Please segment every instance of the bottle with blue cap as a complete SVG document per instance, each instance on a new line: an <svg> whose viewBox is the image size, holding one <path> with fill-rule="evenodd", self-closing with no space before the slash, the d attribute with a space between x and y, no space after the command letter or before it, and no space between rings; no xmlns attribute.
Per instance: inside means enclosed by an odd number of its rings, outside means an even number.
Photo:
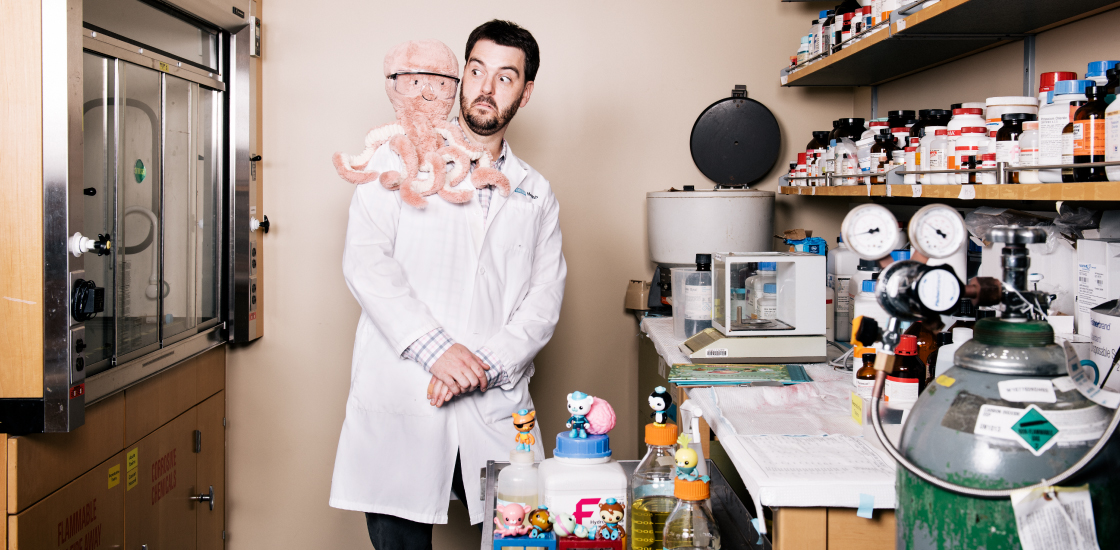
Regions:
<svg viewBox="0 0 1120 550"><path fill-rule="evenodd" d="M570 515L593 537L609 524L604 517L625 526L625 510L628 499L628 479L620 464L613 459L608 432L614 423L613 410L601 399L590 396L583 392L574 392L568 395L569 402L590 399L594 403L589 411L567 411L574 416L584 416L584 435L569 428L555 435L556 444L552 457L541 462L537 470L539 500L554 514ZM615 519L620 505L623 517ZM608 499L614 499L615 504L608 504Z"/></svg>
<svg viewBox="0 0 1120 550"><path fill-rule="evenodd" d="M757 272L746 280L746 286L749 290L749 295L747 296L748 306L752 319L758 319L758 302L763 297L764 291L764 285L768 283L776 283L777 269L777 262L759 262Z"/></svg>
<svg viewBox="0 0 1120 550"><path fill-rule="evenodd" d="M1095 83L1091 80L1064 80L1055 83L1051 102L1039 110L1040 165L1060 164L1062 160L1062 132L1071 121L1073 112L1087 101L1085 89ZM1038 170L1039 179L1043 183L1059 183L1063 182L1061 169Z"/></svg>
<svg viewBox="0 0 1120 550"><path fill-rule="evenodd" d="M1102 61L1095 61L1089 62L1085 75L1085 79L1094 81L1097 86L1107 86L1107 71L1119 65L1120 61L1114 60L1104 60Z"/></svg>
<svg viewBox="0 0 1120 550"><path fill-rule="evenodd" d="M777 292L777 285L774 283L765 283L763 286L763 292L761 297L757 303L757 310L754 316L759 319L776 319L778 307Z"/></svg>

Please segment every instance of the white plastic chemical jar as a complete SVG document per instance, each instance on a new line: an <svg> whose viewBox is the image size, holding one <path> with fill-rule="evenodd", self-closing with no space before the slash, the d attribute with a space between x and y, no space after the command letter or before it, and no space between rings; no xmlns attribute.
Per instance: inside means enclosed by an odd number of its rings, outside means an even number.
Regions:
<svg viewBox="0 0 1120 550"><path fill-rule="evenodd" d="M510 452L510 465L502 469L499 473L497 485L497 504L502 505L517 503L527 506L531 509L538 507L538 479L533 452L515 451Z"/></svg>
<svg viewBox="0 0 1120 550"><path fill-rule="evenodd" d="M537 472L540 500L553 513L571 514L593 534L604 524L599 515L599 504L613 498L628 511L628 479L621 465L611 458L609 439L606 435L590 435L585 439L571 438L568 432L561 432L557 437L557 445L552 458L541 462ZM620 525L627 525L625 517Z"/></svg>
<svg viewBox="0 0 1120 550"><path fill-rule="evenodd" d="M952 151L949 148L947 129L936 129L933 138L929 143L929 155L928 170L948 170L948 159ZM949 177L952 174L939 173L927 174L930 184L950 184Z"/></svg>
<svg viewBox="0 0 1120 550"><path fill-rule="evenodd" d="M981 110L981 116L985 115L986 106L986 102L966 102L961 105L962 108L976 108Z"/></svg>
<svg viewBox="0 0 1120 550"><path fill-rule="evenodd" d="M905 155L905 165L903 169L907 171L916 170L919 168L918 159L918 147L911 146L904 149ZM903 184L913 184L917 183L917 174L905 174L903 178Z"/></svg>
<svg viewBox="0 0 1120 550"><path fill-rule="evenodd" d="M889 129L889 124L885 118L883 119L876 119L871 121L868 128L861 136L861 140L864 139L872 138L876 135L883 129Z"/></svg>
<svg viewBox="0 0 1120 550"><path fill-rule="evenodd" d="M986 153L982 155L982 163L980 168L984 169L991 170L996 168L996 153ZM977 183L986 184L996 184L997 180L995 172L980 172L976 179Z"/></svg>
<svg viewBox="0 0 1120 550"><path fill-rule="evenodd" d="M1023 123L1023 132L1019 137L1018 141L1019 157L1019 166L1032 166L1040 164L1040 144L1039 121L1028 121ZM1023 184L1032 183L1040 183L1038 172L1037 170L1024 170L1019 172L1019 183Z"/></svg>
<svg viewBox="0 0 1120 550"><path fill-rule="evenodd" d="M1024 96L1000 96L987 98L985 117L990 137L995 137L995 133L1002 127L1002 114L1019 113L1038 114L1039 102L1037 98Z"/></svg>
<svg viewBox="0 0 1120 550"><path fill-rule="evenodd" d="M983 149L987 148L988 140L986 126L962 127L960 137L956 140L954 148L954 155L949 158L949 169L955 170L962 169L965 165L968 157L975 157L979 162ZM955 182L951 177L950 183L958 183L962 184L969 183L969 173L956 174Z"/></svg>
<svg viewBox="0 0 1120 550"><path fill-rule="evenodd" d="M919 170L932 170L930 162L931 148L931 144L935 138L937 131L943 131L947 132L947 126L926 126L924 130L924 136L920 139L919 146ZM922 184L927 184L931 182L931 174L920 174L917 181Z"/></svg>
<svg viewBox="0 0 1120 550"><path fill-rule="evenodd" d="M955 151L955 143L962 133L962 128L969 127L986 127L987 122L983 116L983 109L962 107L953 110L953 116L950 120L947 126L947 138L949 142L949 148L950 152ZM954 169L951 165L949 169Z"/></svg>
<svg viewBox="0 0 1120 550"><path fill-rule="evenodd" d="M1052 102L1039 110L1040 156L1039 164L1044 165L1060 164L1062 159L1062 135L1064 127L1069 123L1076 108L1075 102L1086 102L1087 98L1084 92L1087 87L1095 83L1090 80L1066 80L1055 83ZM1042 183L1062 183L1062 169L1039 170L1039 178Z"/></svg>

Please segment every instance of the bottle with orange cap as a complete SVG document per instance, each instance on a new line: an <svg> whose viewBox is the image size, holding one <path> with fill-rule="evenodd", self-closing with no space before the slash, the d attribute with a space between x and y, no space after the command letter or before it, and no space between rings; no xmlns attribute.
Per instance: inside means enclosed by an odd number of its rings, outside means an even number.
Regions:
<svg viewBox="0 0 1120 550"><path fill-rule="evenodd" d="M681 548L718 550L721 546L719 530L711 510L709 480L707 476L697 475L696 468L697 455L688 445L688 435L682 435L679 440L681 447L676 456L677 469L674 481L674 495L677 499L677 503L666 522L663 534L663 548L668 549Z"/></svg>
<svg viewBox="0 0 1120 550"><path fill-rule="evenodd" d="M677 439L678 429L676 425L664 422L665 416L655 416L655 422L647 424L645 428L645 442L648 447L647 453L639 463L631 477L629 502L631 509L628 515L630 521L629 534L632 548L647 548L659 550L663 547L663 532L665 523L676 504L674 493L674 445ZM654 398L668 397L667 391L660 385L650 397L651 406L662 415L668 407L662 400L654 404Z"/></svg>

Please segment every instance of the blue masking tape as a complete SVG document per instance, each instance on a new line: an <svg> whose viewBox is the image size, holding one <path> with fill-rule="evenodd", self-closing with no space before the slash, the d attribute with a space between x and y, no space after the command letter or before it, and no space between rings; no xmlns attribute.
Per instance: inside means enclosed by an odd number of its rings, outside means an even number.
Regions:
<svg viewBox="0 0 1120 550"><path fill-rule="evenodd" d="M862 518L873 519L874 497L875 496L861 493L859 496L860 501L858 510L857 511L857 516Z"/></svg>
<svg viewBox="0 0 1120 550"><path fill-rule="evenodd" d="M761 529L759 528L759 524L760 518L752 518L751 521L752 525L755 529L758 534L758 539L756 544L760 545L763 544L763 537L761 533Z"/></svg>

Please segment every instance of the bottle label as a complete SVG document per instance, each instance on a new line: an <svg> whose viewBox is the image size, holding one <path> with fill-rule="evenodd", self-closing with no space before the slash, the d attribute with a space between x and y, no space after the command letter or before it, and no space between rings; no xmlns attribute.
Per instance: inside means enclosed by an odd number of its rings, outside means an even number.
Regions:
<svg viewBox="0 0 1120 550"><path fill-rule="evenodd" d="M900 378L888 375L886 381L884 392L886 401L914 401L918 399L919 393L919 379L915 378Z"/></svg>
<svg viewBox="0 0 1120 550"><path fill-rule="evenodd" d="M1101 119L1074 122L1073 126L1074 144L1073 156L1104 156L1106 151L1105 142L1105 120Z"/></svg>
<svg viewBox="0 0 1120 550"><path fill-rule="evenodd" d="M1120 161L1120 113L1113 112L1106 119L1107 130L1105 158L1106 161ZM1120 170L1120 167L1109 168L1110 171L1115 170Z"/></svg>
<svg viewBox="0 0 1120 550"><path fill-rule="evenodd" d="M839 276L835 278L834 285L835 296L834 313L846 313L850 311L850 299L848 291L850 286L851 276Z"/></svg>
<svg viewBox="0 0 1120 550"><path fill-rule="evenodd" d="M961 135L961 131L960 129L954 130L948 130L947 132L947 136L956 137L962 136Z"/></svg>
<svg viewBox="0 0 1120 550"><path fill-rule="evenodd" d="M929 154L929 166L930 170L941 170L945 169L945 150L940 148L931 148Z"/></svg>
<svg viewBox="0 0 1120 550"><path fill-rule="evenodd" d="M1063 112L1047 114L1039 117L1040 153L1040 164L1060 164L1062 157L1062 131L1069 121L1068 113Z"/></svg>
<svg viewBox="0 0 1120 550"><path fill-rule="evenodd" d="M1004 162L1014 166L1018 166L1020 162L1021 152L1018 141L1011 140L1007 141L1000 141L996 142L996 162Z"/></svg>
<svg viewBox="0 0 1120 550"><path fill-rule="evenodd" d="M856 379L855 384L856 394L867 403L872 397L872 392L874 384L874 379L870 380Z"/></svg>
<svg viewBox="0 0 1120 550"><path fill-rule="evenodd" d="M712 286L706 285L684 285L684 311L685 319L692 320L708 320L712 319Z"/></svg>
<svg viewBox="0 0 1120 550"><path fill-rule="evenodd" d="M1060 160L1061 164L1071 164L1074 162L1075 138L1074 133L1066 133L1062 135L1061 144L1062 147ZM1062 169L1065 170L1073 170L1071 169Z"/></svg>
<svg viewBox="0 0 1120 550"><path fill-rule="evenodd" d="M1040 154L1039 149L1035 148L1029 149L1021 149L1019 153L1019 166L1033 166L1039 164L1039 158Z"/></svg>
<svg viewBox="0 0 1120 550"><path fill-rule="evenodd" d="M760 304L759 313L759 318L764 319L775 319L777 316L777 304Z"/></svg>

